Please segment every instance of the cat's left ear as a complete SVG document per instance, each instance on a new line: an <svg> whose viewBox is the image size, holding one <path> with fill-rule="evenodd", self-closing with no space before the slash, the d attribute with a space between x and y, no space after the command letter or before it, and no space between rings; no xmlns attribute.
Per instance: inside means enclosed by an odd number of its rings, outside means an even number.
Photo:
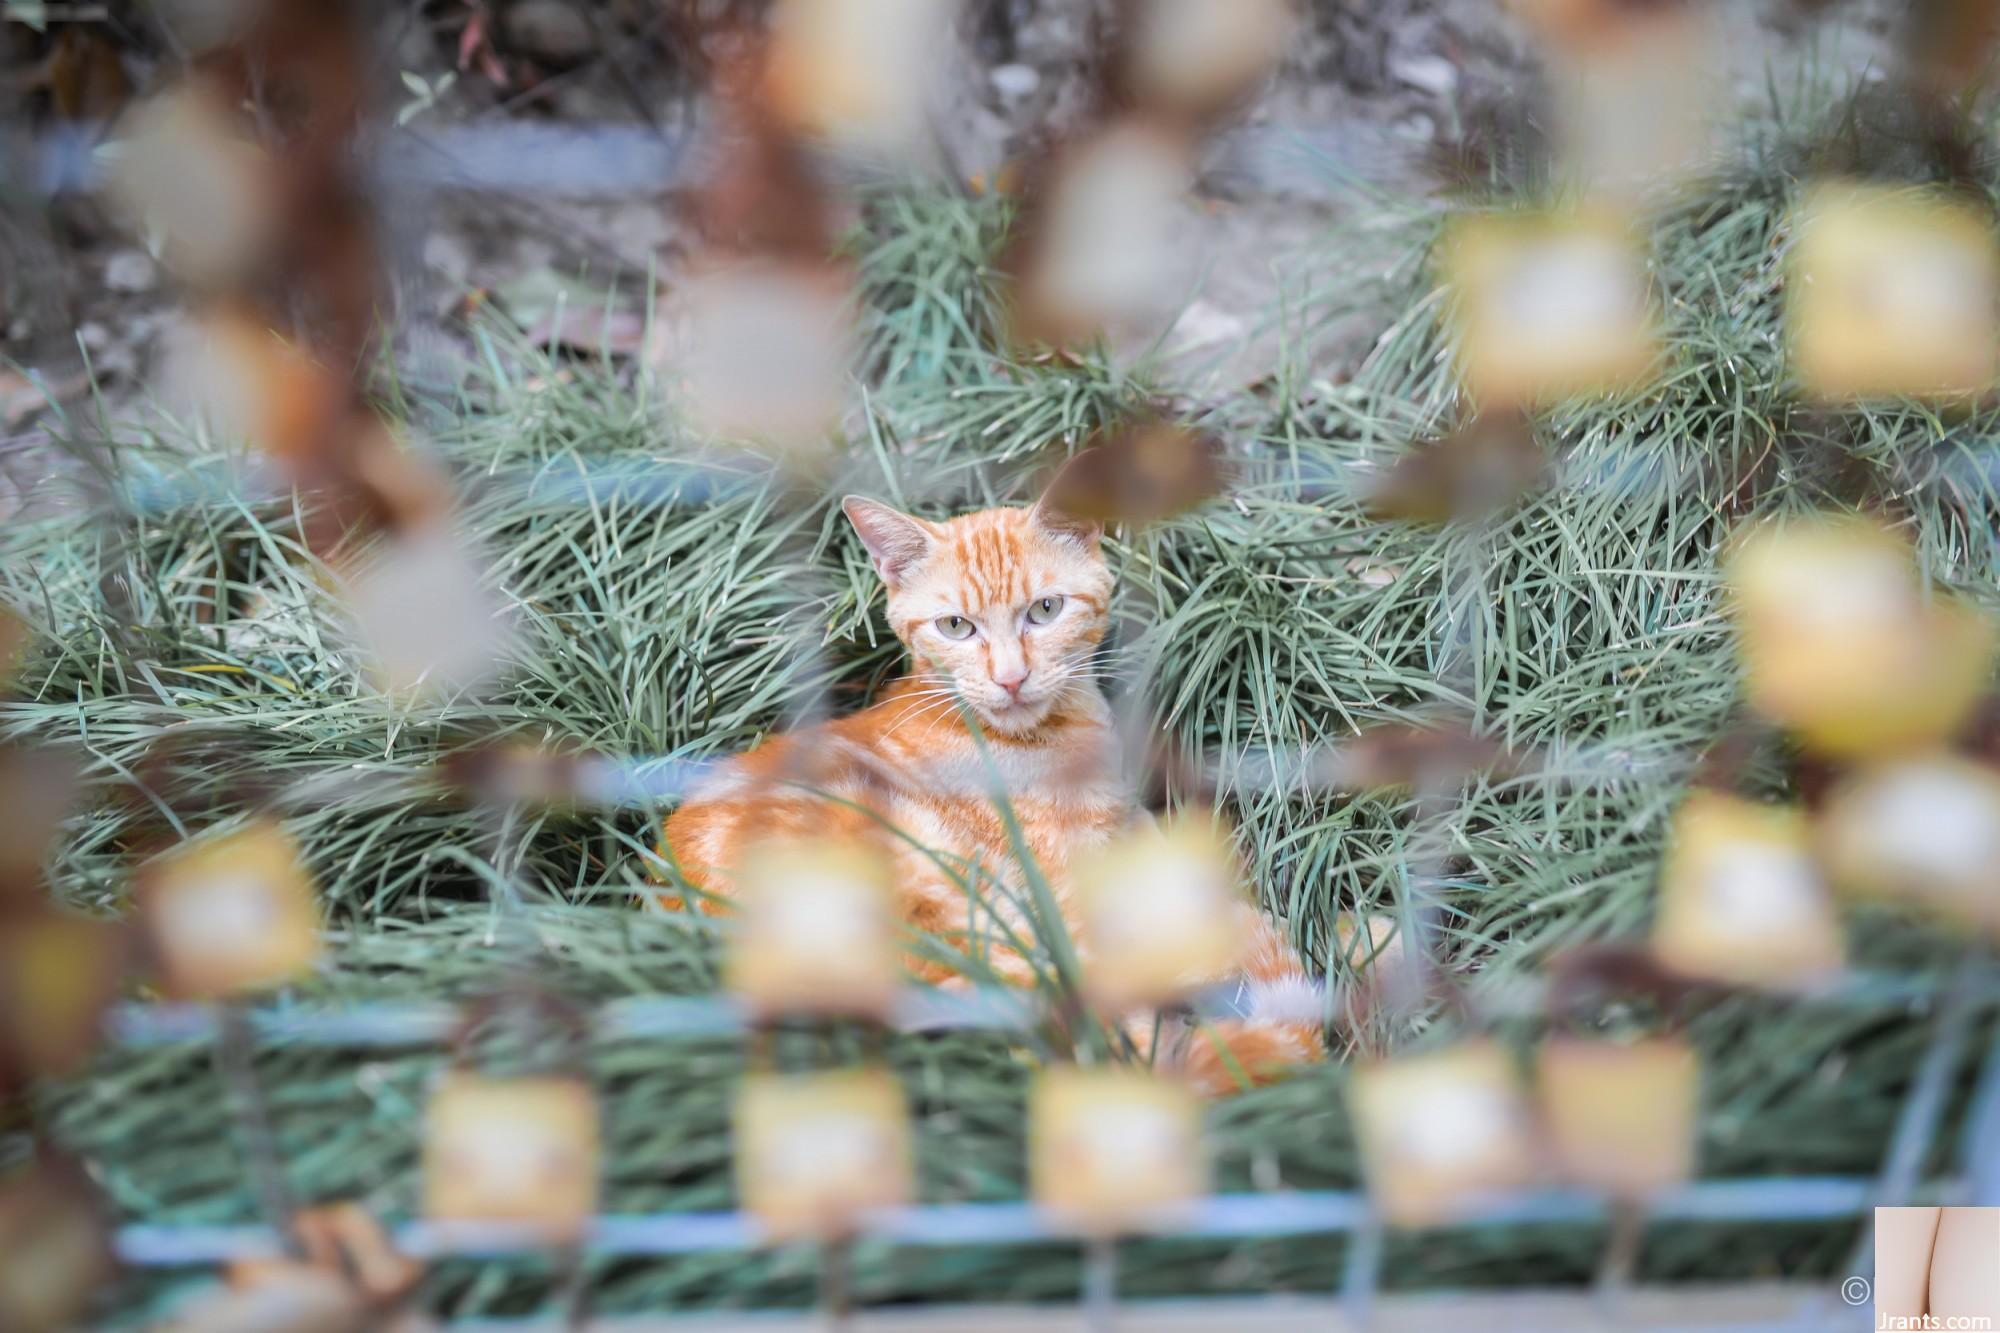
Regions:
<svg viewBox="0 0 2000 1333"><path fill-rule="evenodd" d="M1073 457L1059 469L1031 510L1031 521L1051 535L1074 542L1091 552L1096 552L1103 533L1103 522L1078 512L1084 507L1070 502L1086 493L1081 485L1090 467L1088 452Z"/></svg>

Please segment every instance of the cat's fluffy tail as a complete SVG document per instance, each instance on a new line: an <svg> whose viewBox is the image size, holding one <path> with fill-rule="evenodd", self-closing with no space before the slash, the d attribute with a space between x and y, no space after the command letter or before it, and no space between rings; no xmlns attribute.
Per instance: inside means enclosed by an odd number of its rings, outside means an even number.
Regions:
<svg viewBox="0 0 2000 1333"><path fill-rule="evenodd" d="M1322 1023L1323 996L1281 930L1259 914L1254 924L1237 1005L1243 1017L1207 1021L1191 1029L1181 1051L1168 1063L1207 1096L1223 1095L1284 1077L1297 1066L1322 1060L1326 1054Z"/></svg>

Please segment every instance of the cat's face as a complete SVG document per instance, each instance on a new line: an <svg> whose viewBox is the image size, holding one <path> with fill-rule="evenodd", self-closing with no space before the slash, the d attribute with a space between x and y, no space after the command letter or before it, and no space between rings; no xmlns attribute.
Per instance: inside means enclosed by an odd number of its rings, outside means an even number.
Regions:
<svg viewBox="0 0 2000 1333"><path fill-rule="evenodd" d="M1039 507L983 510L938 524L918 519L873 501L851 496L843 504L887 586L889 623L911 651L925 686L956 689L987 730L1014 736L1037 727L1066 697L1088 688L1097 666L1096 653L1106 630L1113 579L1101 553L1098 527Z"/></svg>

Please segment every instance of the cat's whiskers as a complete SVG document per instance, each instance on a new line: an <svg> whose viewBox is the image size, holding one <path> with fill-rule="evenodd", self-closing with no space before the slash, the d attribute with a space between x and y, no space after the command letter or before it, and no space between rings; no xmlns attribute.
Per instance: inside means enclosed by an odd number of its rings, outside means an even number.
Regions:
<svg viewBox="0 0 2000 1333"><path fill-rule="evenodd" d="M935 701L942 699L955 699L960 695L956 685L926 688L918 691L912 691L899 697L898 702L906 706L895 715L899 718L914 708L934 706Z"/></svg>
<svg viewBox="0 0 2000 1333"><path fill-rule="evenodd" d="M1096 649L1057 659L1053 666L1065 670L1092 669L1115 660L1119 655L1116 649Z"/></svg>
<svg viewBox="0 0 2000 1333"><path fill-rule="evenodd" d="M911 722L923 719L927 721L934 720L926 716L960 702L960 694L955 684L948 687L915 691L904 697L908 704L894 716L881 734L885 741Z"/></svg>
<svg viewBox="0 0 2000 1333"><path fill-rule="evenodd" d="M1100 648L1057 659L1048 666L1047 671L1052 689L1058 697L1070 697L1082 694L1087 687L1112 677L1112 673L1104 669L1116 657L1116 650Z"/></svg>

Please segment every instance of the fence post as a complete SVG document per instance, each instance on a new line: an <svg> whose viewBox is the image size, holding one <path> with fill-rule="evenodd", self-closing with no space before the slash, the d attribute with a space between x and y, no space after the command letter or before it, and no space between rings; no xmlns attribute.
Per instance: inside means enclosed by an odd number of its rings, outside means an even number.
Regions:
<svg viewBox="0 0 2000 1333"><path fill-rule="evenodd" d="M1089 1240L1084 1254L1083 1294L1086 1323L1091 1333L1112 1333L1116 1322L1117 1291L1116 1242L1107 1236Z"/></svg>
<svg viewBox="0 0 2000 1333"><path fill-rule="evenodd" d="M1359 1329L1368 1321L1379 1283L1386 1225L1371 1201L1367 1214L1352 1232L1341 1290L1341 1298L1348 1320Z"/></svg>
<svg viewBox="0 0 2000 1333"><path fill-rule="evenodd" d="M1962 1171L1966 1186L1966 1205L1982 1207L2000 1207L2000 1018L1996 1018L1993 1044L1986 1057L1980 1081L1968 1110L1963 1130Z"/></svg>
<svg viewBox="0 0 2000 1333"><path fill-rule="evenodd" d="M288 1258L304 1259L304 1249L294 1225L297 1207L285 1174L284 1162L266 1096L254 1070L255 1036L243 1000L227 1000L220 1005L215 1048L216 1063L234 1101L238 1128L244 1140L246 1157L265 1218Z"/></svg>
<svg viewBox="0 0 2000 1333"><path fill-rule="evenodd" d="M1903 1205L1913 1193L1926 1155L1935 1141L1944 1106L1970 1029L1978 969L1978 953L1968 952L1942 999L1930 1042L1904 1104L1876 1186L1872 1206L1865 1207L1859 1236L1847 1272L1872 1281L1874 1250L1873 1207Z"/></svg>

